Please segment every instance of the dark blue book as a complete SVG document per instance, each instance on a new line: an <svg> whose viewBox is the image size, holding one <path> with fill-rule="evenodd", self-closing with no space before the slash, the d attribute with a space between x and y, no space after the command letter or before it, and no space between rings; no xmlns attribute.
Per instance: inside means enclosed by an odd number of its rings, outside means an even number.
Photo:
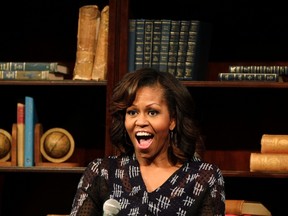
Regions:
<svg viewBox="0 0 288 216"><path fill-rule="evenodd" d="M188 20L181 20L180 23L180 30L178 44L177 60L176 75L175 73L176 78L181 79L181 80L184 79L185 73L185 68L186 56L188 44L189 29L190 25L190 21Z"/></svg>
<svg viewBox="0 0 288 216"><path fill-rule="evenodd" d="M195 20L191 20L190 23L188 37L188 44L187 48L184 75L184 80L205 80L208 66L209 55L211 40L211 34L212 28L211 24L206 22Z"/></svg>
<svg viewBox="0 0 288 216"><path fill-rule="evenodd" d="M130 19L129 22L129 30L128 49L128 72L131 72L135 70L135 62L136 44L136 19Z"/></svg>
<svg viewBox="0 0 288 216"><path fill-rule="evenodd" d="M136 43L135 60L135 70L138 69L142 68L144 64L144 36L145 20L143 19L137 19L136 22Z"/></svg>
<svg viewBox="0 0 288 216"><path fill-rule="evenodd" d="M143 66L146 67L151 67L152 63L152 52L153 34L153 24L154 24L153 20L147 19L145 20L144 37L144 62Z"/></svg>
<svg viewBox="0 0 288 216"><path fill-rule="evenodd" d="M169 44L170 34L171 24L171 20L166 19L162 19L164 20L161 20L162 24L161 31L161 41L159 61L159 70L164 72L168 72L168 54Z"/></svg>
<svg viewBox="0 0 288 216"><path fill-rule="evenodd" d="M177 63L177 59L179 43L180 27L180 21L178 20L172 20L171 23L170 35L169 39L168 58L168 68L167 72L168 72L176 76Z"/></svg>
<svg viewBox="0 0 288 216"><path fill-rule="evenodd" d="M161 34L162 24L161 20L153 20L152 40L152 44L151 63L151 67L157 70L159 70L160 53L161 47Z"/></svg>

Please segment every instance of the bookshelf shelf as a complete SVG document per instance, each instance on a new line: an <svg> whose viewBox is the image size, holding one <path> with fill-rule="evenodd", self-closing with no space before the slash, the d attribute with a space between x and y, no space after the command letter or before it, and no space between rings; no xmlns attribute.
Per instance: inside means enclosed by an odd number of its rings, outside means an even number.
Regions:
<svg viewBox="0 0 288 216"><path fill-rule="evenodd" d="M93 81L75 80L70 80L52 81L19 81L21 80L15 81L16 80L10 81L1 81L0 79L0 85L10 85L25 86L23 85L30 86L44 85L59 86L106 86L108 82L104 81Z"/></svg>

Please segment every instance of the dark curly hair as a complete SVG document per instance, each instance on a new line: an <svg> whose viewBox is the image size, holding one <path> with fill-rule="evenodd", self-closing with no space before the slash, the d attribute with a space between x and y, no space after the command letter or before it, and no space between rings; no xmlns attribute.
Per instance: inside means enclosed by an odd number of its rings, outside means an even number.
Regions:
<svg viewBox="0 0 288 216"><path fill-rule="evenodd" d="M110 111L112 121L110 130L111 142L121 153L131 154L134 152L134 148L125 128L125 119L126 109L131 106L136 96L136 93L139 88L146 86L151 86L160 85L164 91L164 97L167 103L170 115L172 117L176 119L176 126L173 131L170 132L171 141L168 155L170 160L174 165L178 162L183 162L193 157L195 153L197 144L203 146L199 130L194 121L194 102L187 88L171 74L167 72L161 72L151 68L144 68L135 71L135 72L126 73L120 82L114 88L109 111Z"/></svg>

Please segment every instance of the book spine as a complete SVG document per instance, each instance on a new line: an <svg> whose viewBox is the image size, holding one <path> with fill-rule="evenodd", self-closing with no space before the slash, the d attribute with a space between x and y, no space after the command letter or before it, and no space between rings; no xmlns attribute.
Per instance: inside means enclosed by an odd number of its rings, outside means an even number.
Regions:
<svg viewBox="0 0 288 216"><path fill-rule="evenodd" d="M49 74L50 72L46 70L47 71L26 71L8 70L3 70L1 71L0 72L0 79L3 80L49 80Z"/></svg>
<svg viewBox="0 0 288 216"><path fill-rule="evenodd" d="M179 79L184 79L185 68L186 56L188 44L188 39L189 31L190 21L186 20L181 20L180 23L179 37L178 44L177 63L176 68L176 72L175 76Z"/></svg>
<svg viewBox="0 0 288 216"><path fill-rule="evenodd" d="M25 120L25 107L24 103L17 103L17 162L17 166L23 167L24 165L24 132L25 128L24 124Z"/></svg>
<svg viewBox="0 0 288 216"><path fill-rule="evenodd" d="M58 63L56 62L0 62L0 70L3 71L43 71L57 72L58 70Z"/></svg>
<svg viewBox="0 0 288 216"><path fill-rule="evenodd" d="M30 167L34 165L34 127L36 119L36 114L34 102L34 98L29 96L26 96L25 99L25 128L24 141L25 139L24 148L24 166L26 167Z"/></svg>
<svg viewBox="0 0 288 216"><path fill-rule="evenodd" d="M278 82L279 80L279 75L277 74L272 74L254 73L219 73L218 75L218 79L221 81L263 81L274 82Z"/></svg>
<svg viewBox="0 0 288 216"><path fill-rule="evenodd" d="M100 17L101 15L99 9L97 5L87 5L80 7L79 12L78 24L77 41L76 60L73 75L73 80L92 80L92 74L93 66L95 55L97 39L99 28Z"/></svg>
<svg viewBox="0 0 288 216"><path fill-rule="evenodd" d="M133 72L135 69L135 62L136 44L136 19L129 19L129 30L128 47L128 72Z"/></svg>
<svg viewBox="0 0 288 216"><path fill-rule="evenodd" d="M144 38L145 20L143 19L137 19L136 22L136 44L135 61L135 68L136 70L142 68L144 64Z"/></svg>
<svg viewBox="0 0 288 216"><path fill-rule="evenodd" d="M263 171L282 172L287 172L288 170L288 154L272 153L264 153L266 154L260 153L251 153L250 158L250 171Z"/></svg>
<svg viewBox="0 0 288 216"><path fill-rule="evenodd" d="M267 134L263 134L261 140L261 153L288 153L288 135L283 135Z"/></svg>
<svg viewBox="0 0 288 216"><path fill-rule="evenodd" d="M186 54L185 69L184 76L186 80L196 80L195 63L196 47L199 36L199 25L200 25L199 21L196 21L190 20L190 24L189 28L188 37L187 47Z"/></svg>
<svg viewBox="0 0 288 216"><path fill-rule="evenodd" d="M159 61L159 70L164 72L168 72L168 54L169 44L171 25L171 20L166 19L162 19L164 20L161 20L161 27L162 25L161 32L161 41Z"/></svg>
<svg viewBox="0 0 288 216"><path fill-rule="evenodd" d="M192 55L190 59L189 58L188 52L187 51L186 64L184 77L185 79L200 80L205 80L206 72L207 72L209 55L211 40L211 25L208 23L202 21L194 20L190 20L189 38L187 39L192 42L192 50L190 49L189 51ZM194 41L194 50L193 47L193 39Z"/></svg>
<svg viewBox="0 0 288 216"><path fill-rule="evenodd" d="M271 66L261 65L230 65L228 71L231 73L266 73L271 74L275 73L281 76L287 76L288 74L288 66L275 65Z"/></svg>
<svg viewBox="0 0 288 216"><path fill-rule="evenodd" d="M160 53L161 45L161 34L162 24L161 20L154 20L153 22L152 41L152 45L151 62L151 67L157 70L159 70Z"/></svg>
<svg viewBox="0 0 288 216"><path fill-rule="evenodd" d="M152 20L147 19L145 20L144 37L144 67L151 67L152 63L152 57L151 59L152 54L152 50L153 36L153 25L154 21Z"/></svg>
<svg viewBox="0 0 288 216"><path fill-rule="evenodd" d="M178 20L172 20L171 23L170 36L169 40L168 59L168 73L170 73L176 76L177 60L178 48L179 44L178 43L179 39L180 27L180 21Z"/></svg>
<svg viewBox="0 0 288 216"><path fill-rule="evenodd" d="M107 80L107 73L108 67L107 63L108 55L108 38L109 18L109 6L106 6L102 9L101 14L100 23L95 54L95 59L94 59L92 75L92 80L100 81Z"/></svg>

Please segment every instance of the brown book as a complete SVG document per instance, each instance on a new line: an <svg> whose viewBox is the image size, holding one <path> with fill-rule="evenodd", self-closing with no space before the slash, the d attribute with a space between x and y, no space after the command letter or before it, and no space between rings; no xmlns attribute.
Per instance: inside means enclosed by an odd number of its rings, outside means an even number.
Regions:
<svg viewBox="0 0 288 216"><path fill-rule="evenodd" d="M288 135L263 134L262 138L261 139L261 153L288 153Z"/></svg>
<svg viewBox="0 0 288 216"><path fill-rule="evenodd" d="M250 158L250 171L263 171L282 172L287 172L288 170L288 154L274 153L251 153Z"/></svg>
<svg viewBox="0 0 288 216"><path fill-rule="evenodd" d="M271 216L271 213L262 203L254 201L240 200L226 200L225 203L225 215L248 215L267 216Z"/></svg>
<svg viewBox="0 0 288 216"><path fill-rule="evenodd" d="M73 75L73 80L92 80L92 74L93 66L95 55L97 39L99 27L100 17L100 13L99 9L97 5L87 5L83 6L79 9L78 28L77 39L77 43L76 60Z"/></svg>
<svg viewBox="0 0 288 216"><path fill-rule="evenodd" d="M93 67L92 75L92 79L98 81L107 80L107 69L108 49L108 40L109 20L109 6L105 6L101 12L101 14L99 30L96 48L95 57Z"/></svg>

